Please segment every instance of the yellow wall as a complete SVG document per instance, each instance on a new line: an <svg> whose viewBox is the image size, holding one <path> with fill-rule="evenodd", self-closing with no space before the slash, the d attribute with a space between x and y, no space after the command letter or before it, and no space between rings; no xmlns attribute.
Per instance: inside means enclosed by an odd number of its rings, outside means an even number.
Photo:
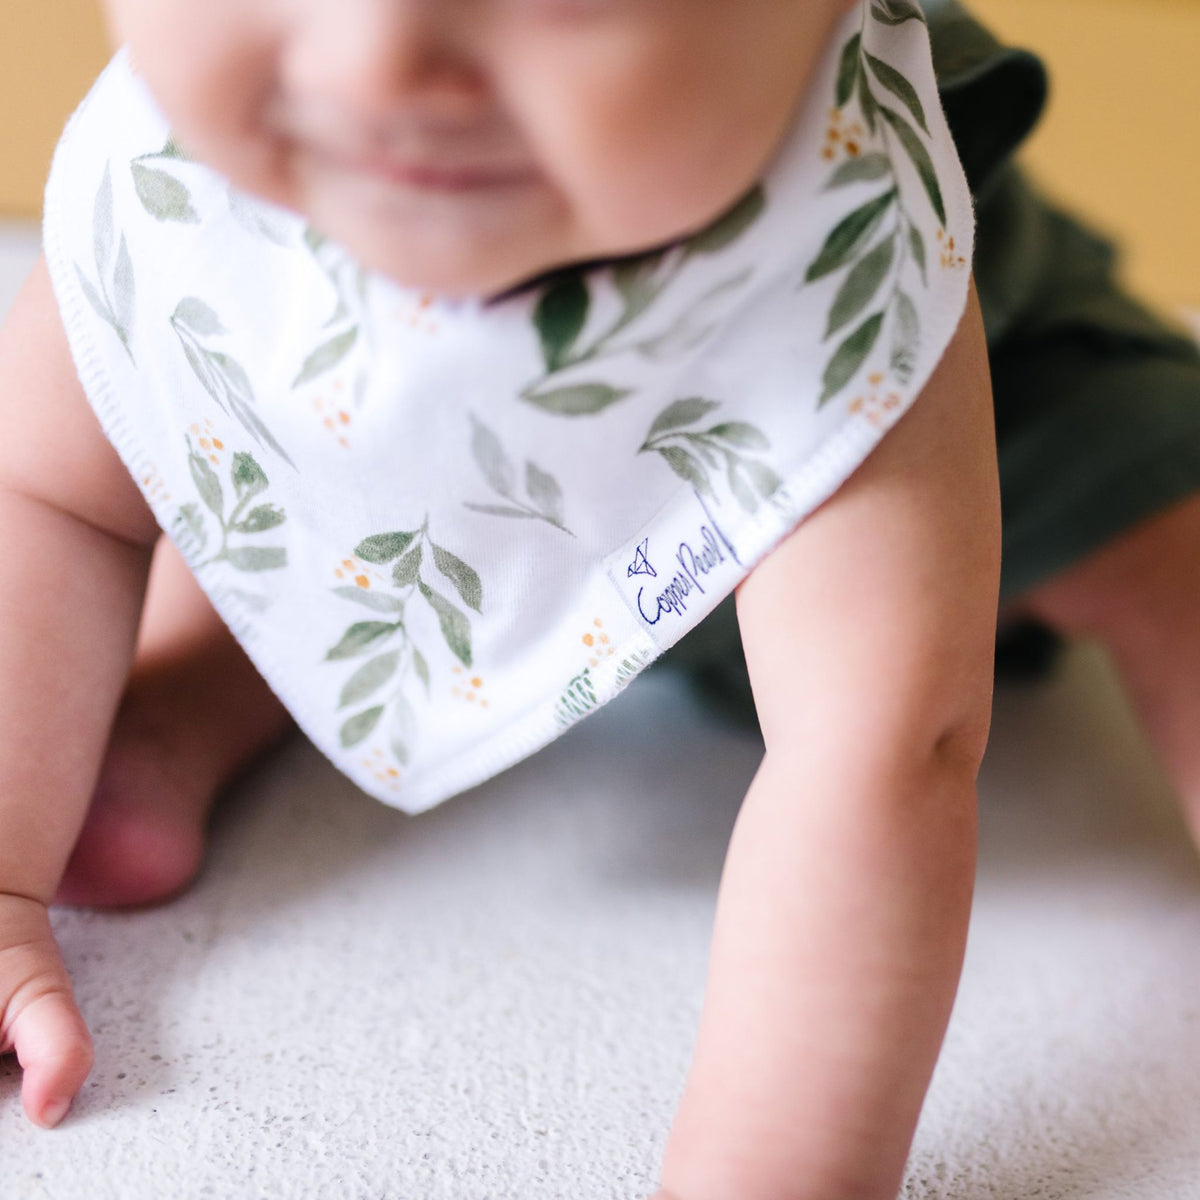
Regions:
<svg viewBox="0 0 1200 1200"><path fill-rule="evenodd" d="M1050 113L1027 153L1027 161L1051 190L1125 242L1128 278L1142 291L1167 304L1200 306L1200 13L1200 0L967 0L1005 39L1034 48L1049 61L1054 79Z"/></svg>
<svg viewBox="0 0 1200 1200"><path fill-rule="evenodd" d="M1200 236L1196 221L1200 190L1200 0L968 0L1006 39L1029 45L1045 55L1054 71L1055 87L1050 116L1028 153L1032 166L1055 192L1127 242L1129 274L1135 284L1162 302L1200 305ZM92 0L0 0L0 212L35 215L53 144L63 121L108 56Z"/></svg>
<svg viewBox="0 0 1200 1200"><path fill-rule="evenodd" d="M94 0L0 0L0 214L36 216L52 150L64 122L108 57Z"/></svg>

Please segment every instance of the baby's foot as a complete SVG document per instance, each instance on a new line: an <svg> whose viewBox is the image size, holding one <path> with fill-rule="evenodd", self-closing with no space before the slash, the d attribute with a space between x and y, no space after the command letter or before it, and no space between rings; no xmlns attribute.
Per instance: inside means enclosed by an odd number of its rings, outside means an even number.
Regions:
<svg viewBox="0 0 1200 1200"><path fill-rule="evenodd" d="M198 645L194 656L135 671L115 722L91 806L55 899L58 903L106 907L140 905L166 899L190 884L201 864L209 814L221 790L248 761L278 738L287 727L287 714L227 633L218 631L204 654Z"/></svg>
<svg viewBox="0 0 1200 1200"><path fill-rule="evenodd" d="M201 865L208 817L222 789L256 756L281 737L289 726L288 715L208 604L171 547L163 547L157 555L135 667L114 724L89 811L55 899L58 903L105 907L140 905L164 900L189 885Z"/></svg>

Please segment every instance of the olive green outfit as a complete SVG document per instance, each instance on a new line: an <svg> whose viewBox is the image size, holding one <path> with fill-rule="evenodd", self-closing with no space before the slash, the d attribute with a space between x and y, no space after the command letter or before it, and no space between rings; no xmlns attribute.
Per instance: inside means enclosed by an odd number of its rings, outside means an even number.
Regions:
<svg viewBox="0 0 1200 1200"><path fill-rule="evenodd" d="M1115 249L1108 243L1044 199L1011 159L1043 114L1048 88L1045 66L1029 51L1003 46L954 0L926 0L940 93L976 203L978 226L974 267L992 363L1003 521L1002 600L1014 597L1080 559L1126 528L1200 489L1200 351L1193 340L1123 292L1115 280ZM753 721L753 708L732 602L728 601L661 660L691 674L705 696L737 719ZM1051 661L1058 640L1036 625L1012 630L998 642L997 670L1015 675L1036 674Z"/></svg>

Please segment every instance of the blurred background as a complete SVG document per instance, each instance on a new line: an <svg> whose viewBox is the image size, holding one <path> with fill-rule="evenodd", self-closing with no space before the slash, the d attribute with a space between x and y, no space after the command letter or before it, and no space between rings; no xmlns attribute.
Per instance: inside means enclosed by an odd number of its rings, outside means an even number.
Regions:
<svg viewBox="0 0 1200 1200"><path fill-rule="evenodd" d="M1048 59L1055 83L1050 114L1027 153L1028 161L1047 188L1122 242L1126 252L1126 276L1145 296L1174 309L1200 309L1200 237L1194 223L1200 188L1200 0L971 0L970 6L1006 40L1031 47ZM51 152L62 124L108 56L94 0L0 0L0 217L36 219Z"/></svg>

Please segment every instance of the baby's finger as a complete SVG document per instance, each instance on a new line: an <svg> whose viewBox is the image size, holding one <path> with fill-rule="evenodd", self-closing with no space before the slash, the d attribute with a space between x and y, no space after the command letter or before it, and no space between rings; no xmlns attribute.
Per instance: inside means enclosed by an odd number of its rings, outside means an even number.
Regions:
<svg viewBox="0 0 1200 1200"><path fill-rule="evenodd" d="M0 1052L15 1051L24 1073L22 1096L25 1109L31 1121L48 1129L62 1120L92 1067L93 1053L90 1035L74 1001L70 980L52 933L45 907L29 899L0 895Z"/></svg>
<svg viewBox="0 0 1200 1200"><path fill-rule="evenodd" d="M12 1028L15 1049L24 1073L22 1099L26 1113L34 1123L44 1128L52 1128L64 1118L93 1065L93 1048L88 1031L69 990L45 992L23 1008Z"/></svg>

